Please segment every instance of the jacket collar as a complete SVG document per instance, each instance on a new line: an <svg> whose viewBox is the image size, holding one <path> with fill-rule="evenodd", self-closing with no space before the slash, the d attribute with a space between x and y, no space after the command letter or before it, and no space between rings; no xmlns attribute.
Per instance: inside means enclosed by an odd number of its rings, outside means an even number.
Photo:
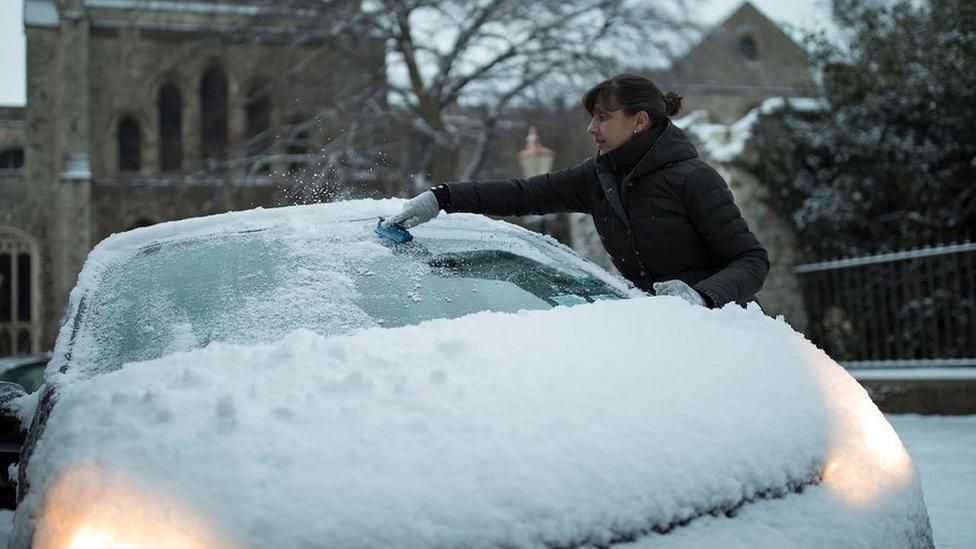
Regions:
<svg viewBox="0 0 976 549"><path fill-rule="evenodd" d="M635 134L621 145L600 157L601 161L617 176L621 178L632 171L663 133L665 125L660 124L643 132Z"/></svg>
<svg viewBox="0 0 976 549"><path fill-rule="evenodd" d="M698 152L683 131L674 124L670 119L666 119L664 124L642 133L637 134L616 149L597 157L597 162L608 168L621 178L630 173L636 178L670 164L698 157Z"/></svg>

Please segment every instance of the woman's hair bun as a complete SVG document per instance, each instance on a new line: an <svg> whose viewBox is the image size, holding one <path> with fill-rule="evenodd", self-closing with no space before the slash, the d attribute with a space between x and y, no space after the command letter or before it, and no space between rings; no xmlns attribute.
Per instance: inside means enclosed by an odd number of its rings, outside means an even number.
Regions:
<svg viewBox="0 0 976 549"><path fill-rule="evenodd" d="M681 107L682 100L682 96L673 91L669 91L664 95L664 99L666 110L668 116L673 116L678 113Z"/></svg>

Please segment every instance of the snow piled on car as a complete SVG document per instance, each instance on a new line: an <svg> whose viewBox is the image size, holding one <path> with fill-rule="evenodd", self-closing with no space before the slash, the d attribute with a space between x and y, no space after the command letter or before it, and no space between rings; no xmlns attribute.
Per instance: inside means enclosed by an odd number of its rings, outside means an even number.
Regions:
<svg viewBox="0 0 976 549"><path fill-rule="evenodd" d="M861 388L842 368L782 322L733 305L710 311L667 297L649 297L517 313L483 313L392 329L372 328L329 338L301 329L274 343L248 346L217 343L65 384L30 464L31 491L18 512L36 518L38 538L71 540L79 526L123 529L137 516L155 525L124 530L162 536L168 527L209 545L256 547L400 547L575 546L631 542L670 546L928 546L931 536L917 476L900 440Z"/></svg>
<svg viewBox="0 0 976 549"><path fill-rule="evenodd" d="M203 346L211 341L248 344L278 340L284 333L301 326L325 336L376 325L380 321L355 303L360 296L357 283L370 276L370 264L394 265L391 244L373 233L378 217L401 209L401 199L354 201L236 212L165 223L114 235L101 242L89 255L70 296L67 315L46 374L47 383L59 386L65 379L119 367L124 362L142 361ZM640 295L640 291L580 258L560 243L512 225L469 213L443 216L415 229L418 243L436 241L435 235L491 241L503 249L599 280L624 295ZM417 262L414 272L403 272L399 276L418 282L427 267Z"/></svg>

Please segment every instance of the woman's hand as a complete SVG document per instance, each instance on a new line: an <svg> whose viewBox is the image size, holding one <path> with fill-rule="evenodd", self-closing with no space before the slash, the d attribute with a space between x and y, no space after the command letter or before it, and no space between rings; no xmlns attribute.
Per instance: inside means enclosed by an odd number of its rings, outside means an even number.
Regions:
<svg viewBox="0 0 976 549"><path fill-rule="evenodd" d="M393 225L408 229L431 220L439 214L440 209L438 201L436 197L432 191L426 191L407 201L401 212L384 220L381 225L384 227L389 227Z"/></svg>
<svg viewBox="0 0 976 549"><path fill-rule="evenodd" d="M677 297L683 299L691 304L707 307L705 300L697 291L681 280L675 279L652 284L656 295L665 295Z"/></svg>

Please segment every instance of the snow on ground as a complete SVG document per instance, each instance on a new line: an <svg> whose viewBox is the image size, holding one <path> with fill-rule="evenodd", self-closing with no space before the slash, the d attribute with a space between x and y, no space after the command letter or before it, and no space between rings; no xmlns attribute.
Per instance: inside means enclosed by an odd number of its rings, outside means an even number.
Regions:
<svg viewBox="0 0 976 549"><path fill-rule="evenodd" d="M923 542L928 532L921 516L917 476L897 437L853 378L784 323L732 305L716 311L690 306L675 298L647 297L519 313L483 313L391 329L371 328L333 338L298 330L278 342L251 346L217 343L65 384L30 465L31 492L18 511L18 520L41 515L40 536L49 541L131 535L180 536L205 543L268 547L313 546L327 539L334 546L535 546L603 542L691 521L665 537L674 541L735 539L750 546L900 546ZM746 504L732 520L722 513L763 494L780 497ZM823 482L796 495L788 488L812 482L823 471Z"/></svg>
<svg viewBox="0 0 976 549"><path fill-rule="evenodd" d="M976 441L976 416L944 416L888 415L888 419L896 430L912 456L921 477L924 496L932 524L936 547L943 549L964 549L976 547Z"/></svg>
<svg viewBox="0 0 976 549"><path fill-rule="evenodd" d="M961 368L888 368L866 369L854 369L849 371L855 379L867 381L872 380L971 380L976 379L976 368L959 367Z"/></svg>

